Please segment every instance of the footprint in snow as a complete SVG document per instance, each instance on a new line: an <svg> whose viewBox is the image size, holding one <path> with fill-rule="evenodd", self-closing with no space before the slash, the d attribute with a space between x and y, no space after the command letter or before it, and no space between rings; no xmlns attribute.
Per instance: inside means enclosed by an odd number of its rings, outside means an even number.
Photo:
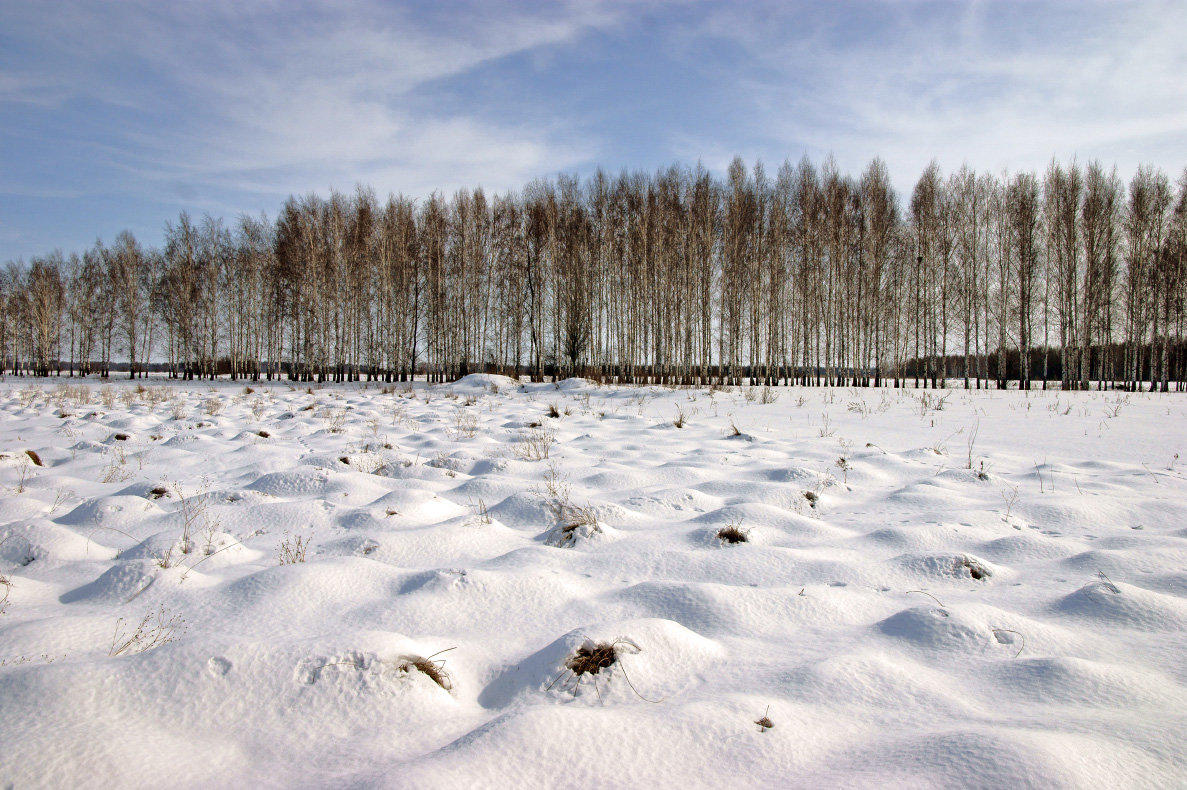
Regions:
<svg viewBox="0 0 1187 790"><path fill-rule="evenodd" d="M208 660L207 668L210 673L216 677L223 677L227 675L232 666L230 661L222 657L213 657Z"/></svg>

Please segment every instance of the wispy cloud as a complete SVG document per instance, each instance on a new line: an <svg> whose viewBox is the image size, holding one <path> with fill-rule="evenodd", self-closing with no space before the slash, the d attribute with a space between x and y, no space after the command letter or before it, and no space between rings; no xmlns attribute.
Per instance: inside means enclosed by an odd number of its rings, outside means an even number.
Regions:
<svg viewBox="0 0 1187 790"><path fill-rule="evenodd" d="M1042 167L1050 158L1099 157L1128 169L1145 160L1175 166L1187 143L1187 8L1183 3L1065 2L871 2L826 4L791 3L716 10L672 41L676 50L731 45L738 54L735 73L747 120L737 145L767 156L835 153L843 169L857 170L875 154L886 159L900 184L916 177L932 156L951 168L965 161L986 169ZM719 157L721 139L682 134L675 141L686 154L702 148Z"/></svg>
<svg viewBox="0 0 1187 790"><path fill-rule="evenodd" d="M115 143L111 162L142 186L146 179L168 189L174 184L274 195L366 181L382 190L418 191L479 183L505 189L543 171L580 161L579 133L559 119L550 126L526 128L489 107L474 106L462 112L445 110L433 97L434 86L461 78L486 64L535 49L559 46L590 27L613 22L615 13L590 4L560 5L544 9L478 4L435 16L376 2L322 3L141 3L114 5L62 4L56 14L29 7L14 13L9 34L37 44L38 58L9 65L0 79L0 102L43 98L44 103L98 105L110 108L106 118L95 118Z"/></svg>

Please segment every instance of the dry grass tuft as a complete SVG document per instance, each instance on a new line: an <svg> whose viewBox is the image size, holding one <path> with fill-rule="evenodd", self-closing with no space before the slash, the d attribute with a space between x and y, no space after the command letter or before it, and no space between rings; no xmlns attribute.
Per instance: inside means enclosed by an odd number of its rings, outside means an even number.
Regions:
<svg viewBox="0 0 1187 790"><path fill-rule="evenodd" d="M579 507L565 502L556 506L558 525L550 531L545 539L545 544L560 548L570 548L575 546L579 539L588 539L603 532L597 518L596 512L592 506Z"/></svg>
<svg viewBox="0 0 1187 790"><path fill-rule="evenodd" d="M35 466L43 467L44 465L39 455L35 451L31 449L27 449L25 453Z"/></svg>
<svg viewBox="0 0 1187 790"><path fill-rule="evenodd" d="M732 523L718 530L716 537L724 543L735 544L748 542L748 532L741 529L739 524Z"/></svg>
<svg viewBox="0 0 1187 790"><path fill-rule="evenodd" d="M563 677L574 680L572 692L575 695L583 677L587 675L591 678L600 703L602 700L597 681L597 675L613 666L618 665L623 677L636 695L647 702L657 703L663 700L650 700L640 694L631 681L620 661L622 655L628 653L638 653L641 649L632 640L621 637L611 642L596 642L587 638L566 661L560 674L546 688L551 689Z"/></svg>
<svg viewBox="0 0 1187 790"><path fill-rule="evenodd" d="M185 621L176 615L169 616L163 607L154 612L150 610L135 627L131 633L127 632L124 619L120 618L117 622L108 655L113 656L142 653L173 641L179 636L178 631L185 632Z"/></svg>
<svg viewBox="0 0 1187 790"><path fill-rule="evenodd" d="M764 732L768 729L772 729L775 726L769 716L769 705L764 714L764 716L755 722L760 728L760 732Z"/></svg>
<svg viewBox="0 0 1187 790"><path fill-rule="evenodd" d="M550 449L555 440L555 434L545 428L534 428L520 434L514 449L516 454L521 460L530 461L535 461L547 459L550 453Z"/></svg>
<svg viewBox="0 0 1187 790"><path fill-rule="evenodd" d="M398 669L403 672L419 671L427 676L441 688L447 692L452 690L452 678L444 669L445 659L435 659L436 656L456 648L447 648L427 657L415 656L404 656L399 659L400 663Z"/></svg>
<svg viewBox="0 0 1187 790"><path fill-rule="evenodd" d="M300 536L292 536L287 533L278 548L278 561L280 565L304 563L311 538Z"/></svg>
<svg viewBox="0 0 1187 790"><path fill-rule="evenodd" d="M958 573L963 569L967 569L971 577L975 580L981 580L992 576L992 572L985 566L975 559L966 555L963 555L955 561L955 569Z"/></svg>
<svg viewBox="0 0 1187 790"><path fill-rule="evenodd" d="M4 614L6 610L12 584L8 578L2 574L0 574L0 585L3 589L3 595L0 599L0 615Z"/></svg>
<svg viewBox="0 0 1187 790"><path fill-rule="evenodd" d="M615 643L606 642L596 643L586 640L565 663L566 668L577 677L587 674L596 675L602 670L611 667L618 659L618 651Z"/></svg>

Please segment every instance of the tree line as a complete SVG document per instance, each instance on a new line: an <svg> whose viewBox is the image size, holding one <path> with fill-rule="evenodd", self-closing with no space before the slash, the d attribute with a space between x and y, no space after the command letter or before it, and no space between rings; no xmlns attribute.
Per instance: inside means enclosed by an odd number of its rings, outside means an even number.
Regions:
<svg viewBox="0 0 1187 790"><path fill-rule="evenodd" d="M1175 185L1157 168L1140 167L1127 184L1100 163L1051 163L1045 173L991 174L963 168L946 176L933 161L904 200L894 191L884 162L875 158L857 178L841 173L834 161L786 163L773 174L738 158L720 179L702 167L536 180L521 191L489 197L480 188L418 200L396 195L380 201L372 189L288 198L275 220L245 215L232 222L183 214L165 227L163 248L146 248L128 231L78 254L53 253L8 264L0 277L0 373L109 376L117 363L135 377L161 364L174 376L318 380L452 380L477 370L532 377L581 375L624 383L740 383L942 387L956 378L966 387L1042 386L1183 389L1187 375L1187 171Z"/></svg>

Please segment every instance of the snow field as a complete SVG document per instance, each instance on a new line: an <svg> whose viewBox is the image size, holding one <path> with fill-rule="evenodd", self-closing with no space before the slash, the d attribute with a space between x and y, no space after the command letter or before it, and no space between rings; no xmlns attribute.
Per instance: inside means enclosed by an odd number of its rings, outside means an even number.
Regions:
<svg viewBox="0 0 1187 790"><path fill-rule="evenodd" d="M582 380L522 385L497 376L470 376L449 386L124 382L0 382L0 597L0 786L157 786L566 787L570 786L1041 787L1172 787L1187 783L1187 476L1176 455L1187 445L1187 399L1178 394L731 388L727 390L601 387ZM578 676L565 667L584 645L615 644L614 663ZM731 545L717 534L732 525L747 538Z"/></svg>

